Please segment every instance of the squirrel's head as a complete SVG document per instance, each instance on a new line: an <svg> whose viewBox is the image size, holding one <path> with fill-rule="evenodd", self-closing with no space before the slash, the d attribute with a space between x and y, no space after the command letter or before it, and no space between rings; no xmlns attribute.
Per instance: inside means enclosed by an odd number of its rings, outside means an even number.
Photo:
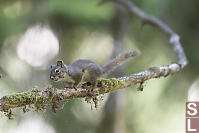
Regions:
<svg viewBox="0 0 199 133"><path fill-rule="evenodd" d="M63 61L59 60L56 65L51 65L50 75L50 79L54 81L58 81L62 80L67 72L68 72L67 67L64 63Z"/></svg>

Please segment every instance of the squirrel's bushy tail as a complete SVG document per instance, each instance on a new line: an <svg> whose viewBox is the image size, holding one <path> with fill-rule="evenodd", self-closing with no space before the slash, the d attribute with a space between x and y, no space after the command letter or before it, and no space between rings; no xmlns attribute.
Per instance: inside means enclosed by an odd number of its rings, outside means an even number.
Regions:
<svg viewBox="0 0 199 133"><path fill-rule="evenodd" d="M108 63L104 65L102 71L103 69L103 74L108 72L109 71L113 69L119 65L124 61L126 61L129 57L133 57L138 55L140 54L136 51L128 51L130 52L126 52L121 54L117 56Z"/></svg>

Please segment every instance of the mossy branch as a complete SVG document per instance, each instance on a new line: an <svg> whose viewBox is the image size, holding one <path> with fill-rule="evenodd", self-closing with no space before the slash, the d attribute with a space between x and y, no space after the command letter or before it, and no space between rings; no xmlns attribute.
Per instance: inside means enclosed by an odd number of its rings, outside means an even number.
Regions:
<svg viewBox="0 0 199 133"><path fill-rule="evenodd" d="M30 91L14 94L2 97L0 100L0 111L7 112L11 109L13 108L22 107L33 104L37 109L42 110L44 105L48 103L53 103L58 102L65 99L80 98L85 98L91 94L88 90L82 88L74 89L69 89L67 88L57 89L50 86L43 90L38 90L38 88L34 88ZM117 78L105 79L101 79L97 81L97 84L93 92L96 96L103 94L112 92L122 88L126 88L127 87L135 84L140 83L140 86L141 86L144 81L147 80L154 78L165 77L171 74L173 74L182 70L182 68L180 64L170 64L172 65L157 67L149 68L148 70L130 75L128 76ZM142 87L138 87L140 88L138 89L142 91Z"/></svg>
<svg viewBox="0 0 199 133"><path fill-rule="evenodd" d="M30 91L14 94L2 97L0 100L0 111L8 112L10 109L18 107L25 107L23 106L34 104L36 108L40 109L41 110L43 105L47 103L54 103L65 99L80 98L87 97L89 94L88 90L82 88L74 89L62 88L64 89L57 89L50 86L43 90L38 90L38 88L34 88ZM120 88L123 88L127 86L126 82L123 81L118 79L113 78L111 79L104 79L98 80L97 86L96 87L93 92L94 93L97 95L108 93L116 90Z"/></svg>

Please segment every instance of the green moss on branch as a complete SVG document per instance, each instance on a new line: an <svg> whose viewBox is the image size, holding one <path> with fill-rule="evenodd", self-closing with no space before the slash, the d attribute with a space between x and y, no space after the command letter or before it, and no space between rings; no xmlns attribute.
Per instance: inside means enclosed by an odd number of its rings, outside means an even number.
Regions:
<svg viewBox="0 0 199 133"><path fill-rule="evenodd" d="M23 109L23 111L27 104L28 105L34 105L35 109L38 110L44 111L45 109L45 105L48 103L52 103L54 106L54 103L58 102L65 99L79 98L83 98L88 96L88 92L86 89L78 88L77 90L73 89L66 89L68 88L58 89L54 88L51 86L50 86L43 90L40 90L36 87L31 90L31 91L19 93L14 94L5 96L0 99L0 111L7 112L11 109L13 108L20 107L24 107ZM101 79L97 81L97 85L95 89L93 91L98 95L108 93L117 90L117 89L125 87L125 82L122 81L115 78L111 78L113 79Z"/></svg>

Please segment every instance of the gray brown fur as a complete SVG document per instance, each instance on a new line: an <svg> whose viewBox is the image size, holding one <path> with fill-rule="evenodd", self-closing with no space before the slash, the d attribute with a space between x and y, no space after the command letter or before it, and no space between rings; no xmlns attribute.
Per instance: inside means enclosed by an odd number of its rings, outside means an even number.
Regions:
<svg viewBox="0 0 199 133"><path fill-rule="evenodd" d="M119 55L108 63L102 67L101 67L93 61L89 60L78 60L71 64L69 66L65 65L63 61L57 61L57 63L56 65L52 65L51 68L50 79L54 81L61 81L63 82L65 87L74 88L76 88L80 82L90 82L93 87L94 85L95 87L97 78L98 78L103 74L113 69L124 61L133 56L137 56L139 54L135 51L131 51Z"/></svg>

